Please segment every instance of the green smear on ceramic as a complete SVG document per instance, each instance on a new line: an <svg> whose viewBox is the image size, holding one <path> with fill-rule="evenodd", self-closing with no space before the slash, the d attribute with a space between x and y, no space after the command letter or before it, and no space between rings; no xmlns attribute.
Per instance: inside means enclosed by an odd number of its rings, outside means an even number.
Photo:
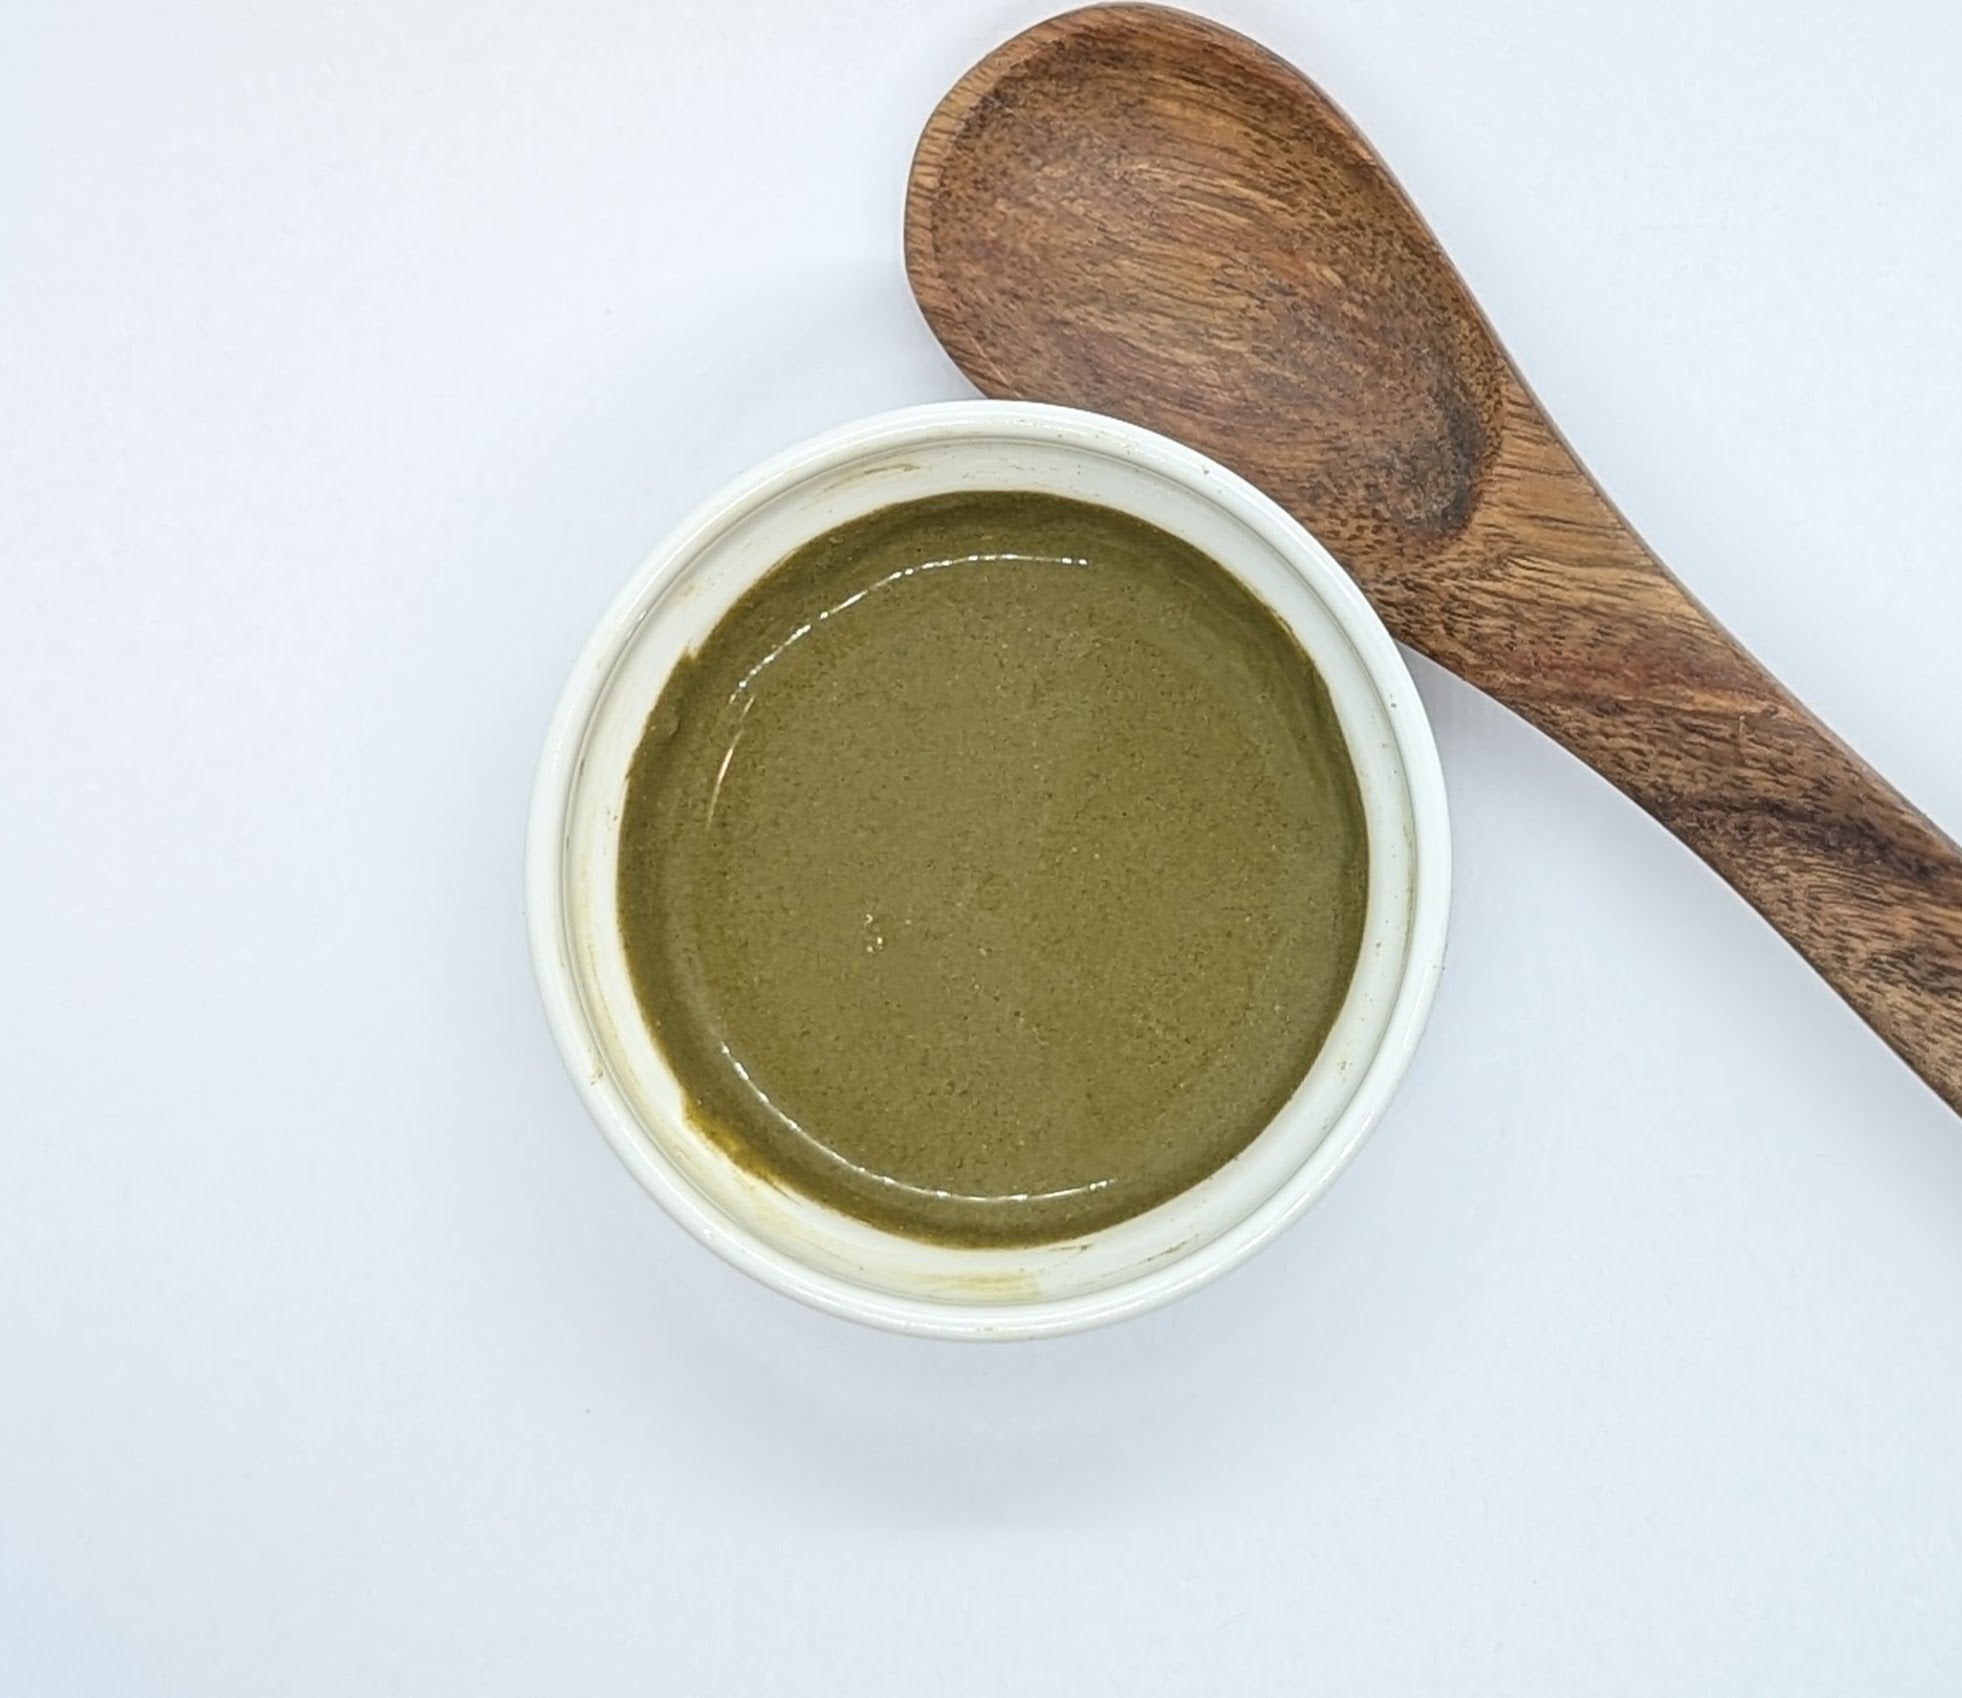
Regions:
<svg viewBox="0 0 1962 1698"><path fill-rule="evenodd" d="M739 601L662 691L632 765L620 837L619 904L626 955L645 1019L705 1131L750 1169L869 1222L926 1240L996 1246L1045 1242L1106 1226L1175 1196L1238 1154L1295 1091L1338 1014L1361 947L1367 844L1358 783L1322 681L1281 622L1210 558L1143 521L1064 498L993 492L903 502L803 546Z"/></svg>

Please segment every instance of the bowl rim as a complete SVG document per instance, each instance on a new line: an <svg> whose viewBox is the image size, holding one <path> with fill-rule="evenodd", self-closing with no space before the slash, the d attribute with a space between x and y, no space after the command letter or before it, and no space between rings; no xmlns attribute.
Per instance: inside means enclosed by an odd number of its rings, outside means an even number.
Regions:
<svg viewBox="0 0 1962 1698"><path fill-rule="evenodd" d="M904 1334L971 1339L1025 1338L1082 1330L1158 1307L1215 1279L1269 1243L1325 1192L1374 1129L1408 1069L1430 1014L1445 955L1451 888L1451 841L1446 793L1431 726L1401 652L1362 592L1312 533L1256 487L1199 451L1122 419L1044 403L968 399L874 414L830 429L761 461L702 501L645 556L601 615L579 653L553 713L532 784L526 835L525 907L534 974L551 1031L579 1094L615 1153L668 1214L700 1242L765 1285L832 1314ZM910 443L1019 435L1054 443L1100 438L1227 510L1301 571L1354 649L1396 739L1410 812L1411 872L1405 962L1383 1031L1346 1106L1303 1162L1240 1220L1219 1234L1121 1283L1085 1293L993 1302L938 1300L864 1287L792 1257L710 1203L656 1149L633 1112L592 1061L599 1044L579 993L566 925L566 843L586 733L653 590L736 516L809 479Z"/></svg>

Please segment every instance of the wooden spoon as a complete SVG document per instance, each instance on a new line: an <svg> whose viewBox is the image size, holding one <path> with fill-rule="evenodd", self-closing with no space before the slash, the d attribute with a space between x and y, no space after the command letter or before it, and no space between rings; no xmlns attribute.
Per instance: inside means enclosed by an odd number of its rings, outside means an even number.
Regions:
<svg viewBox="0 0 1962 1698"><path fill-rule="evenodd" d="M1312 82L1258 45L1210 22L1161 7L1118 5L1060 15L1005 44L966 75L929 119L912 167L906 214L906 264L926 320L983 392L1068 403L1132 419L1201 448L1251 478L1310 527L1355 576L1397 636L1508 705L1604 775L1692 848L1798 949L1949 1106L1962 1113L1962 852L1814 718L1685 591L1602 494L1527 389L1437 242L1362 136Z"/></svg>

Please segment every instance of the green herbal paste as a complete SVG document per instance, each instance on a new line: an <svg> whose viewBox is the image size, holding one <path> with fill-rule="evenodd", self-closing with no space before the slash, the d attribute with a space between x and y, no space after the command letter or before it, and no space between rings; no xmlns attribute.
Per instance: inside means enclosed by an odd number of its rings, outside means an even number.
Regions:
<svg viewBox="0 0 1962 1698"><path fill-rule="evenodd" d="M874 1224L933 1241L1013 1246L1063 1238L1132 1216L1195 1184L1243 1149L1299 1085L1341 1006L1359 952L1366 884L1366 836L1358 785L1322 680L1276 616L1203 553L1134 517L1062 498L990 491L901 503L839 528L793 553L739 602L664 688L633 761L621 829L618 897L625 951L645 1019L705 1131L751 1169Z"/></svg>

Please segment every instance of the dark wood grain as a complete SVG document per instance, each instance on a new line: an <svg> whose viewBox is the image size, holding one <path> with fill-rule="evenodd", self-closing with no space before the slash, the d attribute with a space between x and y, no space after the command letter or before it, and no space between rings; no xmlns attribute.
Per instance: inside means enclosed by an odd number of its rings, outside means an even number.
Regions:
<svg viewBox="0 0 1962 1698"><path fill-rule="evenodd" d="M1396 635L1505 703L1607 777L1701 856L1795 946L1951 1107L1962 1113L1962 852L1807 712L1676 582L1594 484L1518 376L1462 282L1394 180L1346 118L1300 73L1257 45L1205 20L1154 6L1107 6L1066 14L1013 39L966 75L930 118L913 165L906 214L907 267L924 316L983 392L1072 404L1135 420L1202 448L1243 473L1299 516L1354 574Z"/></svg>

